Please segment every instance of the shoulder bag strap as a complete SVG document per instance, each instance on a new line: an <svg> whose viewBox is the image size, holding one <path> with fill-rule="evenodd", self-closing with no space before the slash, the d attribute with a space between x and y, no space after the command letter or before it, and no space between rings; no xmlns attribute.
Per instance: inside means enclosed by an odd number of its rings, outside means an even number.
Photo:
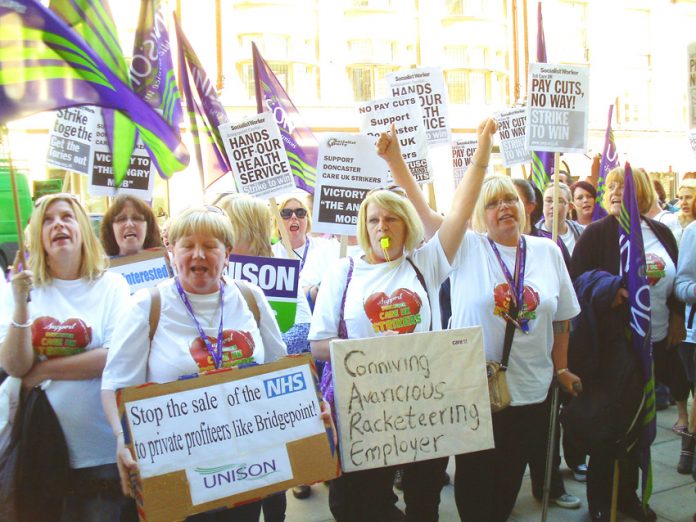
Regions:
<svg viewBox="0 0 696 522"><path fill-rule="evenodd" d="M239 280L234 280L234 282L238 288L246 302L249 309L252 313L255 319L257 325L260 329L260 311L258 305L250 288L245 281Z"/></svg>
<svg viewBox="0 0 696 522"><path fill-rule="evenodd" d="M158 286L148 288L151 299L149 318L149 339L151 343L157 330L161 312L161 296Z"/></svg>
<svg viewBox="0 0 696 522"><path fill-rule="evenodd" d="M506 321L506 326L503 350L503 355L501 361L501 368L503 371L507 371L509 357L511 349L511 346L515 331L516 327L512 321ZM513 304L509 314L513 321L517 319L518 311L517 307Z"/></svg>
<svg viewBox="0 0 696 522"><path fill-rule="evenodd" d="M353 271L354 265L354 261L352 257L349 257L349 266L346 278L346 283L343 292L341 301L338 328L338 337L342 339L347 339L348 337L347 327L344 316L346 299L347 295L348 286L352 278Z"/></svg>
<svg viewBox="0 0 696 522"><path fill-rule="evenodd" d="M431 305L430 298L423 274L421 272L410 257L406 257L406 260L410 263L414 270L417 276L418 280L422 286L426 294L426 298L428 299L428 303L430 308L430 323L428 331L432 331L432 318L433 316L432 311L433 309Z"/></svg>

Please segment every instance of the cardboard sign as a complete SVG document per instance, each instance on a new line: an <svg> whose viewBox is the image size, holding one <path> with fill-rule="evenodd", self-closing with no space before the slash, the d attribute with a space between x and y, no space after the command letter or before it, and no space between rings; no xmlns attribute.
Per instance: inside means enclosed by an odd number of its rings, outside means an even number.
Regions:
<svg viewBox="0 0 696 522"><path fill-rule="evenodd" d="M346 472L407 463L488 449L494 446L481 328L471 328L348 340L337 340L330 343L342 469Z"/></svg>
<svg viewBox="0 0 696 522"><path fill-rule="evenodd" d="M369 190L383 186L386 182L385 177L384 161L375 154L374 138L364 135L355 135L343 133L327 133L320 140L317 168L317 178L314 197L312 229L316 232L344 235L356 235L357 218L360 205Z"/></svg>
<svg viewBox="0 0 696 522"><path fill-rule="evenodd" d="M146 250L134 255L111 258L109 271L119 273L125 278L129 285L131 294L142 288L147 288L155 286L162 281L172 277L171 269L168 263L167 253L165 248L156 248Z"/></svg>
<svg viewBox="0 0 696 522"><path fill-rule="evenodd" d="M432 181L432 169L428 157L428 144L420 108L419 101L415 96L400 98L389 98L372 101L357 105L361 118L360 132L377 139L381 133L390 131L391 123L395 124L402 155L414 177L419 184L426 183ZM385 163L384 168L388 170Z"/></svg>
<svg viewBox="0 0 696 522"><path fill-rule="evenodd" d="M687 49L688 59L688 88L689 122L688 128L692 129L696 129L696 42L695 42L688 45Z"/></svg>
<svg viewBox="0 0 696 522"><path fill-rule="evenodd" d="M238 123L227 123L219 127L232 168L239 191L256 197L269 198L282 195L295 189L291 168L278 126L273 113L266 112Z"/></svg>
<svg viewBox="0 0 696 522"><path fill-rule="evenodd" d="M589 90L589 67L540 63L529 63L529 81L530 89L527 101L527 114L526 145L528 150L555 152L574 152L583 153L587 150L588 136Z"/></svg>
<svg viewBox="0 0 696 522"><path fill-rule="evenodd" d="M503 165L506 167L511 167L515 165L527 163L531 162L531 153L526 147L526 109L522 108L515 108L499 112L495 115L498 125L498 134L500 141L500 148L503 159Z"/></svg>
<svg viewBox="0 0 696 522"><path fill-rule="evenodd" d="M89 106L67 108L57 111L54 125L49 134L49 146L46 160L47 164L86 175L91 172L93 155L91 151L95 136L97 125L97 119L96 115L99 109Z"/></svg>
<svg viewBox="0 0 696 522"><path fill-rule="evenodd" d="M148 384L119 391L117 396L126 442L139 466L136 491L139 508L145 513L140 518L149 522L181 520L190 515L254 500L299 484L306 484L335 478L338 471L337 455L321 418L315 368L309 354L242 369L229 369L165 384Z"/></svg>
<svg viewBox="0 0 696 522"><path fill-rule="evenodd" d="M97 196L114 196L118 194L129 194L137 197L145 201L151 201L154 187L155 170L148 152L142 141L138 136L130 161L126 176L118 190L115 187L112 165L112 158L100 109L95 108L95 118L97 119L95 139L92 149L92 156L90 172L90 181L88 185L88 193Z"/></svg>
<svg viewBox="0 0 696 522"><path fill-rule="evenodd" d="M417 95L420 101L428 141L430 145L449 144L451 140L451 130L448 119L448 96L442 68L434 67L425 67L423 68L401 70L386 76L393 97L400 97Z"/></svg>
<svg viewBox="0 0 696 522"><path fill-rule="evenodd" d="M455 140L452 144L453 179L455 189L459 185L469 166L478 144L477 138L474 136L468 138Z"/></svg>
<svg viewBox="0 0 696 522"><path fill-rule="evenodd" d="M688 134L689 142L691 150L695 157L696 157L696 129L691 129Z"/></svg>
<svg viewBox="0 0 696 522"><path fill-rule="evenodd" d="M234 279L249 281L262 289L271 307L275 313L276 320L281 331L286 333L295 323L299 283L300 263L299 259L290 259L280 258L231 255L229 259L230 263L226 271L227 275Z"/></svg>

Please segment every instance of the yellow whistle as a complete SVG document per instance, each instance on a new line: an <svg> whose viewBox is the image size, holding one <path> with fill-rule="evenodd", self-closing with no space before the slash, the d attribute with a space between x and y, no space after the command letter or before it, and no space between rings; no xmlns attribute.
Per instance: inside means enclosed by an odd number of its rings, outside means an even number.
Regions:
<svg viewBox="0 0 696 522"><path fill-rule="evenodd" d="M380 238L380 244L383 250L384 249L385 250L389 248L390 246L390 238L387 236Z"/></svg>

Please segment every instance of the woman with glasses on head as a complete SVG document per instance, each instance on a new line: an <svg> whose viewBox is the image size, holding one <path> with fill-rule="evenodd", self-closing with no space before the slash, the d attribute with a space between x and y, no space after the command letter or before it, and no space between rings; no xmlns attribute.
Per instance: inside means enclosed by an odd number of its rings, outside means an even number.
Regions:
<svg viewBox="0 0 696 522"><path fill-rule="evenodd" d="M57 417L62 433L56 434L49 451L56 454L60 448L60 435L64 436L69 458L69 476L54 477L52 469L44 478L50 486L63 488L63 497L46 501L47 484L36 483L30 498L19 498L20 520L52 520L43 509L55 502L62 521L118 521L126 499L121 493L115 459L116 439L100 406L99 389L108 349L116 342L113 333L121 312L129 307L129 291L125 278L106 271L107 259L82 206L69 194L53 194L38 199L29 224L29 269L11 274L11 289L5 295L11 319L9 324L0 323L0 366L10 375L22 378L24 388L31 388L43 383L48 400Z"/></svg>
<svg viewBox="0 0 696 522"><path fill-rule="evenodd" d="M172 256L177 276L158 285L156 291L141 290L132 297L134 302L117 327L113 346L108 358L102 383L102 402L118 444L116 456L124 492L131 495L129 476L138 467L125 445L115 397L115 390L148 382L162 383L174 381L183 376L254 362L258 363L271 362L287 354L272 310L261 290L252 284L222 278L235 240L230 221L224 211L216 207L193 207L173 218L169 232ZM230 510L192 516L188 520L206 520L258 521L261 503L257 501ZM152 303L161 313L153 326L149 320Z"/></svg>
<svg viewBox="0 0 696 522"><path fill-rule="evenodd" d="M628 291L623 287L620 266L619 217L622 209L625 171L620 167L609 171L606 180L606 189L602 204L610 215L589 225L580 238L572 256L571 271L583 312L571 336L571 368L581 375L586 386L582 396L572 400L565 410L565 434L584 446L590 456L587 480L587 495L592 520L609 520L614 459L618 459L620 465L618 503L618 510L637 520L648 521L657 519L650 507L645 509L636 495L639 453L635 443L642 427L636 420L643 405L643 381L640 363L626 335L632 313L627 305ZM668 385L678 403L679 418L675 426L686 427L686 401L689 389L675 346L683 340L684 309L673 296L677 259L677 246L673 235L666 226L645 216L653 205L656 196L648 175L641 169L632 169L638 208L641 214L641 233L644 246L650 301L650 337L654 358L655 378ZM599 413L593 408L597 404L603 405Z"/></svg>
<svg viewBox="0 0 696 522"><path fill-rule="evenodd" d="M111 257L137 254L143 250L162 246L159 228L153 211L147 204L135 196L127 195L117 195L107 210L101 223L100 232L101 240L107 255Z"/></svg>
<svg viewBox="0 0 696 522"><path fill-rule="evenodd" d="M438 294L441 283L446 279L469 218L474 201L470 194L477 192L489 161L492 137L496 130L496 122L487 120L478 127L479 145L465 178L455 193L450 214L444 218L438 233L427 243L421 244L426 233L413 205L408 199L391 191L381 190L370 193L360 205L357 232L359 242L363 250L362 255L341 260L332 265L324 279L317 299L309 335L313 354L320 360L329 361L329 345L332 339L341 338L357 339L440 329ZM395 467L388 467L345 473L330 483L329 503L332 514L338 522L398 520L403 516L395 506L396 498L392 489ZM422 522L437 521L442 479L448 458L413 463L405 467L402 484L406 506L406 520ZM381 134L377 142L377 152L386 162L395 178L411 176L401 154L396 132L393 125L390 133ZM403 317L406 328L383 323L379 300L384 295L408 295L416 305L408 307L410 314ZM328 362L322 380L322 391L329 402L333 402L333 380ZM369 302L377 302L376 310Z"/></svg>

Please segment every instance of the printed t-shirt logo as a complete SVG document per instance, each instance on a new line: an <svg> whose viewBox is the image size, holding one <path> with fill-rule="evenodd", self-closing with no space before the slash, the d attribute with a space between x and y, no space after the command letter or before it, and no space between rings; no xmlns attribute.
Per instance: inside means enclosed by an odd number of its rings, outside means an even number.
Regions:
<svg viewBox="0 0 696 522"><path fill-rule="evenodd" d="M420 311L422 304L420 296L415 292L408 289L401 288L396 290L389 296L383 292L375 292L364 300L364 310L373 326L374 332L381 332L392 330L400 333L411 333L421 321Z"/></svg>
<svg viewBox="0 0 696 522"><path fill-rule="evenodd" d="M255 345L253 338L250 332L229 329L223 331L223 341L222 368L233 367L253 361L253 356ZM190 352L201 372L207 371L215 369L215 365L212 357L203 341L200 337L196 337L190 345ZM207 337L213 348L216 348L217 339L210 336Z"/></svg>
<svg viewBox="0 0 696 522"><path fill-rule="evenodd" d="M536 319L536 310L539 304L539 294L531 287L525 285L523 291L523 302L522 309L518 311L517 319L519 323ZM505 318L509 313L512 301L512 292L508 283L501 283L494 288L494 315Z"/></svg>
<svg viewBox="0 0 696 522"><path fill-rule="evenodd" d="M663 258L653 253L646 253L646 276L649 286L655 286L666 274L666 264Z"/></svg>
<svg viewBox="0 0 696 522"><path fill-rule="evenodd" d="M68 356L83 353L92 340L92 329L80 318L69 318L62 322L50 316L41 316L34 320L31 327L32 337L32 345L36 354L50 358Z"/></svg>

